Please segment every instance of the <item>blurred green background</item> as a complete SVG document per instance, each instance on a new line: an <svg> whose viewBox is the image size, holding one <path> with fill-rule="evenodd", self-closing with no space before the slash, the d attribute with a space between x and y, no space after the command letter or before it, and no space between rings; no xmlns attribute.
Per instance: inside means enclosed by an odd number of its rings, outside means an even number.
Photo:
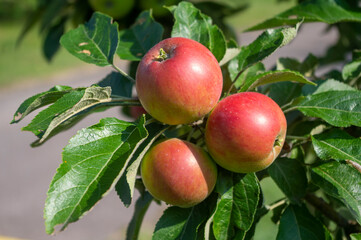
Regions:
<svg viewBox="0 0 361 240"><path fill-rule="evenodd" d="M25 18L36 5L36 0L0 0L0 88L14 84L18 84L24 81L33 81L42 80L46 81L46 77L63 71L81 67L86 67L87 65L76 58L72 56L62 48L52 62L48 63L43 56L41 50L42 44L42 40L39 29L36 27L25 37L18 47L16 41L24 24ZM248 2L250 3L249 8L231 17L227 20L235 29L237 33L278 13L294 5L296 1L259 0L253 0Z"/></svg>

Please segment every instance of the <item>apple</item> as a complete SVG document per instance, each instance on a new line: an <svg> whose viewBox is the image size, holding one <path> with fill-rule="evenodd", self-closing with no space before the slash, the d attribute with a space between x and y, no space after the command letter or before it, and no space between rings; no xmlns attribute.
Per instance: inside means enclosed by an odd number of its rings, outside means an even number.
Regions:
<svg viewBox="0 0 361 240"><path fill-rule="evenodd" d="M207 153L201 148L189 142L175 138L171 138L160 142L154 145L146 154L142 160L141 165L141 175L145 186L153 197L172 205L185 208L193 206L203 201L212 191L215 185L217 177L217 166Z"/></svg>
<svg viewBox="0 0 361 240"><path fill-rule="evenodd" d="M196 41L190 39L179 37L174 37L163 40L150 49L143 57L138 66L136 73L136 88L139 99L143 107L151 116L160 121L167 124L173 125L190 123L194 121L198 120L211 111L218 101L221 95L223 82L221 69L214 55L204 46Z"/></svg>
<svg viewBox="0 0 361 240"><path fill-rule="evenodd" d="M230 171L241 173L246 173L259 171L264 169L270 165L280 153L285 140L287 125L286 119L280 107L270 98L262 94L254 92L245 92L228 96L219 102L210 115L207 121L205 133L205 139L208 150L215 161L222 167Z"/></svg>
<svg viewBox="0 0 361 240"><path fill-rule="evenodd" d="M140 6L143 10L147 10L152 9L153 16L158 17L162 17L166 15L166 14L170 14L170 11L163 7L164 6L170 6L175 5L180 1L176 0L140 0Z"/></svg>
<svg viewBox="0 0 361 240"><path fill-rule="evenodd" d="M146 114L147 114L147 113L143 107L141 106L131 106L130 109L130 116L134 119L138 119L141 115Z"/></svg>
<svg viewBox="0 0 361 240"><path fill-rule="evenodd" d="M134 0L87 0L94 11L98 11L106 14L116 19L123 17L128 14L133 7L134 5Z"/></svg>

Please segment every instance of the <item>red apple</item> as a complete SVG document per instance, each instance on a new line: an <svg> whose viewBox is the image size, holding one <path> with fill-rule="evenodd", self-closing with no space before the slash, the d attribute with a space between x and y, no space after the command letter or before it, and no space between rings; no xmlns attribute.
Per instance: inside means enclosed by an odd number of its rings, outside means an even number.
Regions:
<svg viewBox="0 0 361 240"><path fill-rule="evenodd" d="M130 116L134 119L138 119L141 115L146 114L147 114L147 113L143 107L141 106L131 106L130 109Z"/></svg>
<svg viewBox="0 0 361 240"><path fill-rule="evenodd" d="M210 51L203 45L193 40L179 37L165 39L157 44L147 52L139 64L136 74L136 88L139 99L141 103L147 112L156 119L167 124L173 125L189 123L198 120L211 111L218 101L220 97L222 89L222 73L219 65L216 59Z"/></svg>
<svg viewBox="0 0 361 240"><path fill-rule="evenodd" d="M278 105L270 98L262 94L254 92L246 92L232 95L220 101L211 113L208 119L205 132L205 139L207 147L211 155L218 164L224 168L231 171L241 173L255 172L264 169L270 165L280 153L285 140L287 124L284 114Z"/></svg>
<svg viewBox="0 0 361 240"><path fill-rule="evenodd" d="M201 148L189 142L174 138L162 141L151 148L144 157L141 164L141 173L144 184L152 196L169 204L185 208L193 206L203 201L212 191L215 185L217 177L217 167L208 154Z"/></svg>

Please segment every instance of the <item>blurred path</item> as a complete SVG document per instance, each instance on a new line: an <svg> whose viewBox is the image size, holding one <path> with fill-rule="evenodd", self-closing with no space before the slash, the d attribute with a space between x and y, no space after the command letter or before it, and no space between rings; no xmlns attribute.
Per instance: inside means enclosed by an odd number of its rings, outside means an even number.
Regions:
<svg viewBox="0 0 361 240"><path fill-rule="evenodd" d="M23 100L37 93L47 90L57 84L75 86L89 86L107 75L110 69L89 66L89 68L71 72L51 77L46 81L33 84L24 84L15 88L0 89L0 108L2 112L0 120L0 235L22 238L29 240L101 240L106 239L113 233L120 230L123 232L131 218L134 208L125 209L114 190L102 200L81 220L68 226L66 230L54 236L47 236L44 229L43 218L43 208L48 187L61 161L61 153L70 138L80 129L94 124L104 117L122 117L118 108L113 108L108 111L91 115L71 129L52 138L41 147L32 149L29 144L36 139L31 132L21 132L21 128L27 125L36 114L32 114L19 123L14 125L9 124L15 111ZM322 24L305 24L296 38L291 44L279 50L265 61L267 67L273 65L279 56L294 57L302 61L311 52L317 56L325 53L326 47L336 40L336 34L332 32L322 36L322 31L326 25ZM143 230L151 231L162 212L162 208L153 205L147 215ZM248 33L241 36L242 44L247 44L256 38L259 32L254 33ZM124 66L124 61L119 64Z"/></svg>

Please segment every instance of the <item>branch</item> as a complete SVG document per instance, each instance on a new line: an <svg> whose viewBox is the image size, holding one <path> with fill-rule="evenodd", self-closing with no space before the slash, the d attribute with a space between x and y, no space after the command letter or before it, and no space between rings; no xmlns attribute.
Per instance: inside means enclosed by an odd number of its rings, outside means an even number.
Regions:
<svg viewBox="0 0 361 240"><path fill-rule="evenodd" d="M236 81L245 70L244 68L242 71L241 69L240 73L239 71L235 78L232 82L232 84L228 90L227 92L227 96L230 95L231 92L234 87L235 83L236 83Z"/></svg>
<svg viewBox="0 0 361 240"><path fill-rule="evenodd" d="M348 234L361 232L361 226L356 222L345 218L335 211L333 207L322 199L312 194L309 193L305 196L305 200L312 205L317 209L325 216L336 223L339 226L345 229L345 232Z"/></svg>

